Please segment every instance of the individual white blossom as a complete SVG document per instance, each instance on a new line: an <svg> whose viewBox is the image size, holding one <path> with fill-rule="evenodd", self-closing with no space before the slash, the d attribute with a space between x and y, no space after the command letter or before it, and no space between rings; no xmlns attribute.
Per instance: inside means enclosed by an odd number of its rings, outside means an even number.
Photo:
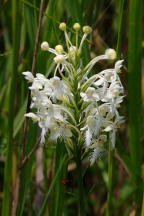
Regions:
<svg viewBox="0 0 144 216"><path fill-rule="evenodd" d="M23 72L23 74L30 84L31 98L31 112L24 115L37 122L41 130L41 143L45 143L47 137L56 142L58 138L62 138L66 140L73 140L77 139L82 140L84 150L89 152L90 162L92 164L107 153L107 144L110 139L113 149L115 146L116 132L125 119L119 114L119 109L124 97L124 89L119 77L119 74L123 64L123 60L116 61L114 67L101 71L90 77L89 74L97 62L103 60L111 60L111 62L116 59L116 51L110 48L106 50L104 54L93 58L87 65L83 65L83 58L81 58L83 44L87 36L93 30L88 26L84 26L83 31L84 33L80 42L78 44L78 36L81 26L77 23L73 25L73 29L75 30L76 38L75 44L71 43L70 36L67 32L67 27L65 23L61 23L59 27L64 33L67 50L64 49L62 45L58 44L54 49L49 46L48 42L44 41L41 45L41 49L54 54L55 69L53 75L50 79L46 78L44 74L37 73L35 77L30 71Z"/></svg>
<svg viewBox="0 0 144 216"><path fill-rule="evenodd" d="M84 92L86 93L81 92L80 95L83 99L83 100L87 102L98 101L99 100L99 96L97 92L96 93L96 89L92 87L88 87L86 91Z"/></svg>

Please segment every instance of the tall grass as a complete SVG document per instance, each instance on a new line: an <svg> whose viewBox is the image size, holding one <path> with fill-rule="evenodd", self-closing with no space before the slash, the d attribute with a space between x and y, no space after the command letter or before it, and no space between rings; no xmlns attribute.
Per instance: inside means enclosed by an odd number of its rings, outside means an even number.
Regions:
<svg viewBox="0 0 144 216"><path fill-rule="evenodd" d="M143 154L142 143L142 124L143 112L142 114L141 81L142 76L141 65L143 56L141 42L142 44L142 16L143 0L130 0L129 2L122 0L117 5L117 1L108 1L78 0L71 1L69 0L45 0L44 10L40 35L38 40L39 44L43 41L48 41L51 47L62 43L63 37L58 27L59 23L63 21L67 22L72 33L72 26L74 22L80 22L81 25L91 25L94 30L91 42L88 40L84 48L84 61L88 62L90 55L96 55L102 52L108 46L117 47L117 52L118 58L124 57L126 70L123 71L121 76L127 89L127 75L128 77L128 111L125 103L123 109L124 115L128 114L129 121L125 123L120 133L122 134L117 142L117 158L109 147L109 155L90 168L87 161L81 162L79 152L77 152L77 164L79 168L78 172L72 158L67 158L67 150L64 142L58 141L57 145L52 143L48 143L43 147L42 164L43 179L39 186L35 182L37 168L36 163L37 155L34 151L31 155L30 159L20 168L22 161L35 148L39 135L39 131L34 123L29 120L24 134L24 116L28 101L28 96L27 87L21 73L26 70L31 70L35 46L36 33L38 28L40 8L40 1L36 0L29 1L23 0L13 0L11 1L5 1L0 6L0 22L2 30L0 44L2 48L0 55L0 68L1 72L0 79L1 90L0 95L0 109L1 113L0 122L0 185L2 181L3 188L0 187L0 215L5 216L10 216L12 207L14 204L15 191L19 190L16 212L13 216L31 215L46 216L78 215L82 216L87 214L94 215L113 215L117 216L122 215L126 216L134 213L137 215L143 215L144 209L144 205L142 201L143 184L142 179ZM38 46L35 70L38 73L42 73L49 77L53 75L54 64L52 62L52 56L42 52ZM105 67L103 62L91 72L95 73ZM35 206L39 202L38 211L36 213ZM41 192L42 196L37 193L38 188ZM78 214L78 205L81 208ZM128 60L128 68L125 62ZM20 183L19 188L15 187ZM19 175L19 180L15 177ZM127 51L127 42L128 44L128 54ZM108 201L106 198L107 193Z"/></svg>
<svg viewBox="0 0 144 216"><path fill-rule="evenodd" d="M21 5L18 1L14 0L12 2L12 12L13 16L12 23L12 42L13 46L12 55L12 64L10 76L11 77L9 91L9 107L8 111L9 111L8 125L8 129L7 148L5 164L4 183L3 201L2 212L2 216L6 216L10 215L11 192L12 188L11 189L12 181L12 172L13 168L12 164L13 150L14 146L12 145L14 144L13 135L14 127L13 129L14 124L15 106L15 102L14 98L16 97L16 83L18 71L19 50L20 46L20 42L21 22L21 15L19 12L21 9Z"/></svg>
<svg viewBox="0 0 144 216"><path fill-rule="evenodd" d="M133 166L132 178L135 188L135 190L139 192L135 198L135 200L138 204L141 200L142 194L142 181L141 176L142 154L142 146L141 139L142 127L141 129L142 122L141 117L142 119L142 112L141 83L142 71L141 67L142 63L142 1L138 1L132 0L134 1L130 1L129 24L129 32L128 55L128 81L129 113L129 129L130 134L129 138L130 142L130 149L132 168Z"/></svg>

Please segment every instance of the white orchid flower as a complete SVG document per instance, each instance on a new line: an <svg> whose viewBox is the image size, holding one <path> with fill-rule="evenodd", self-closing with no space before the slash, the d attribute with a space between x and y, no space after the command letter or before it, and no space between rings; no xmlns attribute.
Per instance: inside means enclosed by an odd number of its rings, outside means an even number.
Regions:
<svg viewBox="0 0 144 216"><path fill-rule="evenodd" d="M91 87L88 87L86 91L84 92L86 93L81 92L80 95L83 99L84 101L89 102L95 101L99 101L99 97L98 93L97 93L95 88Z"/></svg>

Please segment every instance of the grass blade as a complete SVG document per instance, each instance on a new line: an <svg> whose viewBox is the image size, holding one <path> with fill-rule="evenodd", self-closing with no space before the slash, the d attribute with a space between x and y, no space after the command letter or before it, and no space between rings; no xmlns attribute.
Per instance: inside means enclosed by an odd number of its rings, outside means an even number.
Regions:
<svg viewBox="0 0 144 216"><path fill-rule="evenodd" d="M47 192L45 196L45 198L43 202L43 204L38 215L39 216L43 216L44 215L44 211L47 204L47 199L48 201L49 196L51 193L56 183L60 173L62 170L63 166L66 161L66 155L61 161L61 162L58 169L57 170L57 171L53 180L50 186L48 191Z"/></svg>
<svg viewBox="0 0 144 216"><path fill-rule="evenodd" d="M141 117L141 51L142 31L141 33L142 25L142 1L133 0L131 1L130 2L130 7L129 28L129 42L128 53L128 57L129 87L129 112L130 134L130 145L131 157L136 176L140 178L141 157L141 144L140 139Z"/></svg>
<svg viewBox="0 0 144 216"><path fill-rule="evenodd" d="M142 153L141 136L141 83L141 68L142 54L141 49L142 49L141 45L142 39L142 0L139 1L135 0L131 0L130 3L129 25L129 35L128 56L128 85L129 107L129 123L130 137L129 135L130 143L130 147L131 161L133 169L132 178L133 182L138 188L141 184L140 185L141 179L141 166L142 158L141 151ZM139 192L138 198L137 196L136 200L137 198L137 203L139 202L141 197ZM140 193L140 189L139 187L139 191Z"/></svg>
<svg viewBox="0 0 144 216"><path fill-rule="evenodd" d="M61 181L66 177L66 175L67 163L64 163L61 172L60 172L54 187L52 195L53 199L52 200L52 204L50 210L51 216L61 216L63 214L64 198L65 187L62 183ZM62 159L65 155L66 151L64 142L60 141L57 143L56 150L56 155L55 170L55 174L59 168L59 164L61 164Z"/></svg>
<svg viewBox="0 0 144 216"><path fill-rule="evenodd" d="M121 58L121 54L122 42L124 31L124 14L125 10L124 12L126 2L125 0L121 0L120 3L120 9L119 24L118 35L117 46L117 50L116 48L117 52L117 56L119 60Z"/></svg>
<svg viewBox="0 0 144 216"><path fill-rule="evenodd" d="M9 216L10 214L10 205L11 193L12 173L12 164L13 144L13 130L14 118L14 114L15 106L14 101L16 90L17 73L19 54L20 41L21 23L20 25L21 19L21 14L19 13L21 10L21 6L19 1L17 0L13 0L12 3L12 7L13 17L12 21L13 33L13 53L12 64L11 79L9 97L9 110L8 129L8 136L7 151L5 164L4 183L4 192L2 210L2 216Z"/></svg>
<svg viewBox="0 0 144 216"><path fill-rule="evenodd" d="M32 166L34 162L34 156L32 156L23 169L21 177L21 188L19 196L19 202L18 206L17 215L20 216L23 214L25 199L26 201L26 197L29 186L32 173ZM29 155L28 154L32 149L35 145L36 142L37 128L32 122L33 121L30 121L29 128L28 136L27 137L26 150L25 155Z"/></svg>

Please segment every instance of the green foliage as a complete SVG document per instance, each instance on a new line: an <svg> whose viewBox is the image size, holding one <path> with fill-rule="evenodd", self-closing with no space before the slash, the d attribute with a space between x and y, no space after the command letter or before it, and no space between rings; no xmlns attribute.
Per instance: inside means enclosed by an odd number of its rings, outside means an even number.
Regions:
<svg viewBox="0 0 144 216"><path fill-rule="evenodd" d="M130 2L129 26L129 35L128 58L128 71L129 75L128 80L128 88L129 92L128 96L129 100L129 131L130 135L129 137L130 143L130 147L131 161L133 169L132 173L132 178L133 182L136 187L137 194L135 198L136 203L140 203L142 198L142 185L143 183L141 177L142 152L142 146L141 139L142 127L141 129L142 121L142 108L141 93L142 91L141 86L142 70L141 72L142 54L142 1L138 2L134 0Z"/></svg>

